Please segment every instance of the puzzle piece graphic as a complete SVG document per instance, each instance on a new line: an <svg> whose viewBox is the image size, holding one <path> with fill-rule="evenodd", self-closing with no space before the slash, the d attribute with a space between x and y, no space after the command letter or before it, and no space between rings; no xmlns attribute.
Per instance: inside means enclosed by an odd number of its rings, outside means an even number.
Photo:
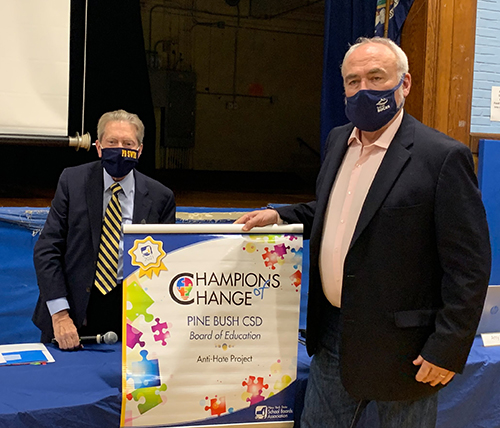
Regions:
<svg viewBox="0 0 500 428"><path fill-rule="evenodd" d="M126 396L128 400L132 400L139 401L142 397L145 399L144 402L138 404L138 409L141 415L150 410L158 405L163 402L160 392L167 390L167 384L162 384L158 387L152 387L142 388L136 389L130 393Z"/></svg>
<svg viewBox="0 0 500 428"><path fill-rule="evenodd" d="M148 350L143 350L139 353L143 357L142 361L131 363L131 374L127 373L127 379L133 379L135 388L137 389L153 387L162 385L161 384L159 369L159 364L158 359L147 360Z"/></svg>
<svg viewBox="0 0 500 428"><path fill-rule="evenodd" d="M144 347L145 346L145 342L141 340L141 336L144 334L138 330L128 323L127 324L127 346L132 349L139 343L140 347Z"/></svg>
<svg viewBox="0 0 500 428"><path fill-rule="evenodd" d="M211 410L210 411L212 416L216 415L219 416L224 413L226 412L226 406L225 397L220 397L220 399L217 399L217 395L216 398L214 398L210 399L210 406L205 406L205 411ZM205 398L208 399L208 397Z"/></svg>
<svg viewBox="0 0 500 428"><path fill-rule="evenodd" d="M291 281L292 279L292 283L295 287L299 287L301 284L301 280L302 276L301 271L297 270L295 273L290 276Z"/></svg>
<svg viewBox="0 0 500 428"><path fill-rule="evenodd" d="M248 376L248 382L244 381L242 382L242 386L247 386L247 392L251 396L245 401L249 401L251 405L255 404L264 400L266 398L261 395L262 391L270 386L268 384L264 384L263 377L258 377L256 382L255 376Z"/></svg>
<svg viewBox="0 0 500 428"><path fill-rule="evenodd" d="M143 315L146 322L151 322L154 316L146 312L147 310L154 302L151 298L142 288L137 282L133 282L127 286L127 297L128 301L132 304L132 308L127 310L127 318L132 321L136 319L141 315Z"/></svg>
<svg viewBox="0 0 500 428"><path fill-rule="evenodd" d="M284 244L274 245L274 251L282 260L287 253L287 248Z"/></svg>
<svg viewBox="0 0 500 428"><path fill-rule="evenodd" d="M278 263L279 259L278 255L273 251L269 251L269 247L265 247L265 252L262 256L264 263L266 267L270 267L272 270L276 269L275 264Z"/></svg>
<svg viewBox="0 0 500 428"><path fill-rule="evenodd" d="M276 381L274 385L274 389L278 391L280 391L284 389L292 382L292 378L288 375L283 375L285 376L282 376L281 380Z"/></svg>
<svg viewBox="0 0 500 428"><path fill-rule="evenodd" d="M294 253L294 258L293 256L292 263L295 265L293 266L296 270L298 267L298 266L302 264L303 252L303 248L301 247L297 249L292 249L291 252Z"/></svg>
<svg viewBox="0 0 500 428"><path fill-rule="evenodd" d="M292 235L286 234L284 236L290 240L291 241L296 240L298 239L296 235Z"/></svg>
<svg viewBox="0 0 500 428"><path fill-rule="evenodd" d="M158 334L154 334L154 340L156 341L160 341L162 342L162 346L166 346L167 342L166 343L166 339L170 337L170 333L168 330L168 326L166 322L160 323L160 319L156 317L155 322L156 320L156 325L151 326L151 329L153 333L157 333Z"/></svg>
<svg viewBox="0 0 500 428"><path fill-rule="evenodd" d="M248 402L250 402L250 405L254 405L266 399L265 398L265 397L259 394L260 395L254 395L247 399Z"/></svg>
<svg viewBox="0 0 500 428"><path fill-rule="evenodd" d="M177 281L176 286L181 296L182 300L187 300L189 297L190 292L191 292L193 287L193 283L190 278L184 277Z"/></svg>

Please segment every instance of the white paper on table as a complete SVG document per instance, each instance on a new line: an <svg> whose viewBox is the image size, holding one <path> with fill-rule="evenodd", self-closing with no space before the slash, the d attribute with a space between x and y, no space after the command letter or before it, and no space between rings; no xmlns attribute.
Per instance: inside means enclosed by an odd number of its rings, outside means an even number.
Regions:
<svg viewBox="0 0 500 428"><path fill-rule="evenodd" d="M46 363L54 362L54 359L43 343L25 343L23 344L16 344L0 345L0 366L3 365L29 364Z"/></svg>

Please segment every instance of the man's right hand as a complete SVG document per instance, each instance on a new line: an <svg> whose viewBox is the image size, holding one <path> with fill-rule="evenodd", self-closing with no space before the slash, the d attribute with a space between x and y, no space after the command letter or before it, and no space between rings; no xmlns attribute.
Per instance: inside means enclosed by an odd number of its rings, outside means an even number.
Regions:
<svg viewBox="0 0 500 428"><path fill-rule="evenodd" d="M266 209L262 210L253 211L244 215L234 222L234 224L244 224L242 231L248 231L255 227L261 227L274 224L278 224L280 217L277 211L273 209Z"/></svg>
<svg viewBox="0 0 500 428"><path fill-rule="evenodd" d="M66 350L70 350L75 349L80 347L80 341L78 333L75 325L69 314L68 310L63 310L52 315L52 321L55 339L57 342L60 349Z"/></svg>

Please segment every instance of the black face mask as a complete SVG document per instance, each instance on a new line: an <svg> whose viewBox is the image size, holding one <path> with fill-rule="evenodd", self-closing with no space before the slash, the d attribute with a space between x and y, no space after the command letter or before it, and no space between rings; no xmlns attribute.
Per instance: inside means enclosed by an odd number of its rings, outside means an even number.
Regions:
<svg viewBox="0 0 500 428"><path fill-rule="evenodd" d="M134 149L116 148L103 148L101 151L102 155L101 159L102 165L111 177L117 178L121 178L127 175L130 171L136 167L139 157L139 151Z"/></svg>

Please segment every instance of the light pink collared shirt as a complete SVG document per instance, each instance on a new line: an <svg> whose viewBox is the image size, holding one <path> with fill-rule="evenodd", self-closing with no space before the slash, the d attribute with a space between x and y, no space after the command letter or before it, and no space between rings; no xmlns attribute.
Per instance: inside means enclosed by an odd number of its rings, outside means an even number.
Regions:
<svg viewBox="0 0 500 428"><path fill-rule="evenodd" d="M401 124L403 116L402 108L394 121L374 143L364 145L359 138L359 129L354 128L348 140L348 148L334 182L325 214L325 218L319 263L324 294L333 306L341 307L341 298L344 263L363 205L371 185L390 144Z"/></svg>

